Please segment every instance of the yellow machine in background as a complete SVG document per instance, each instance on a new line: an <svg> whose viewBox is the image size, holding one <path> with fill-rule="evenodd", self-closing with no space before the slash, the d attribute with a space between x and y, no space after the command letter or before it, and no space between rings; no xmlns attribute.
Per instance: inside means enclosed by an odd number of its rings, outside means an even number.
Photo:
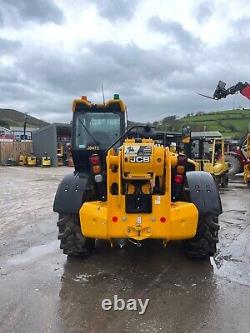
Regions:
<svg viewBox="0 0 250 333"><path fill-rule="evenodd" d="M220 138L212 138L210 139L201 137L203 138L192 139L192 143L190 143L191 147L191 153L190 157L195 163L195 171L203 171L208 172L213 175L217 182L220 186L225 187L228 185L228 177L229 165L225 160L224 139Z"/></svg>
<svg viewBox="0 0 250 333"><path fill-rule="evenodd" d="M247 154L246 158L247 156L247 162L244 167L244 181L249 187L250 185L250 134L248 134L247 137L246 146Z"/></svg>
<svg viewBox="0 0 250 333"><path fill-rule="evenodd" d="M25 154L21 154L19 157L19 165L22 166L36 166L37 164L37 160L36 156L29 154L31 155Z"/></svg>
<svg viewBox="0 0 250 333"><path fill-rule="evenodd" d="M43 157L42 155L41 164L41 166L44 167L50 167L51 165L51 159L47 154L46 152Z"/></svg>
<svg viewBox="0 0 250 333"><path fill-rule="evenodd" d="M37 162L36 156L32 155L28 155L30 156L27 156L27 166L36 166Z"/></svg>
<svg viewBox="0 0 250 333"><path fill-rule="evenodd" d="M22 153L19 157L19 165L22 166L26 165L27 163L27 156L23 154Z"/></svg>

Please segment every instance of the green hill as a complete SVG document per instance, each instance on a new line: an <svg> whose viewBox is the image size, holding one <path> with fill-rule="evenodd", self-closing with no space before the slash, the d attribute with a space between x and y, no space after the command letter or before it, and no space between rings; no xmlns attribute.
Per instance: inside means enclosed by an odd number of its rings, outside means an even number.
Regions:
<svg viewBox="0 0 250 333"><path fill-rule="evenodd" d="M164 130L171 130L176 131L181 130L182 126L187 125L191 126L192 131L219 131L226 137L236 138L240 138L247 132L250 121L250 109L235 109L237 110L232 110L204 113L200 112L194 115L190 114L182 118L177 119L176 116L165 117L162 121L152 123L159 129Z"/></svg>
<svg viewBox="0 0 250 333"><path fill-rule="evenodd" d="M10 126L17 127L22 127L24 123L25 114L22 112L16 110L10 109L0 109L0 126L6 127L9 128ZM32 127L39 128L48 124L48 123L44 121L28 115L27 122L27 127Z"/></svg>

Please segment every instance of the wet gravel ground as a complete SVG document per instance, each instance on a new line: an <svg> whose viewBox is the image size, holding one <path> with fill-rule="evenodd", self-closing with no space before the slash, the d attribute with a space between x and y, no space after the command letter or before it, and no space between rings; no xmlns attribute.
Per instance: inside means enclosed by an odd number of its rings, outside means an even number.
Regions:
<svg viewBox="0 0 250 333"><path fill-rule="evenodd" d="M124 249L114 248L103 242L99 242L92 256L83 260L68 260L59 249L56 226L57 216L52 210L53 199L57 186L63 175L73 171L69 168L48 169L17 167L0 167L0 183L1 187L0 210L0 332L34 333L49 332L67 333L92 332L249 332L250 321L250 189L244 185L241 177L235 178L221 194L224 212L220 219L220 242L217 257L207 261L190 261L182 254L179 243L173 243L164 248L160 242L145 242L141 248L130 245ZM100 304L104 298L113 299L114 295L125 300L132 298L150 299L145 315L139 315L138 311L103 311Z"/></svg>

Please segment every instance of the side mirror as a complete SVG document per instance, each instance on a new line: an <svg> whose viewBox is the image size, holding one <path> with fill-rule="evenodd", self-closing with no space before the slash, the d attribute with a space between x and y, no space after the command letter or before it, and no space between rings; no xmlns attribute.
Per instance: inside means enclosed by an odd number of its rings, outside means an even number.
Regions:
<svg viewBox="0 0 250 333"><path fill-rule="evenodd" d="M186 126L182 127L182 143L185 144L189 144L191 141L191 130L190 126Z"/></svg>

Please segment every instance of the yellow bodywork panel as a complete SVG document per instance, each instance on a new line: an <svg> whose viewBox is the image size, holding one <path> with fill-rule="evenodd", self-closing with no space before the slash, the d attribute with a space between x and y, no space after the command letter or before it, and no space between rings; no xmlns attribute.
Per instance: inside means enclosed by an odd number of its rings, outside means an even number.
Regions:
<svg viewBox="0 0 250 333"><path fill-rule="evenodd" d="M162 146L156 146L151 139L145 139L138 143L134 140L127 139L120 150L116 153L112 148L108 153L106 160L107 164L107 199L105 202L99 201L85 202L80 209L80 222L83 235L87 237L111 240L115 238L131 238L135 240L141 240L149 238L168 240L178 240L191 238L195 236L197 230L198 216L198 210L194 204L187 202L171 202L171 167L175 166L177 162L176 157L167 149ZM149 205L149 212L138 212L130 211L127 200L129 196L137 195L138 189L149 200L145 206ZM161 191L155 194L155 186L160 187Z"/></svg>
<svg viewBox="0 0 250 333"><path fill-rule="evenodd" d="M220 175L224 173L228 172L229 168L228 164L227 162L223 163L222 163L219 161L215 163L213 169L213 174L216 175Z"/></svg>
<svg viewBox="0 0 250 333"><path fill-rule="evenodd" d="M248 134L247 137L246 144L247 156L248 162L244 167L244 181L246 184L250 184L250 134Z"/></svg>
<svg viewBox="0 0 250 333"><path fill-rule="evenodd" d="M124 179L152 179L156 176L162 176L164 172L165 150L161 147L155 146L150 139L145 139L144 142L139 145L134 143L134 140L126 140L123 146L123 149L121 154L122 170L122 175Z"/></svg>
<svg viewBox="0 0 250 333"><path fill-rule="evenodd" d="M219 161L214 164L213 164L208 160L195 160L195 171L204 171L216 176L228 172L229 167L227 162L223 163L222 163Z"/></svg>
<svg viewBox="0 0 250 333"><path fill-rule="evenodd" d="M248 134L247 137L247 144L246 142L247 148L247 157L250 161L250 134Z"/></svg>
<svg viewBox="0 0 250 333"><path fill-rule="evenodd" d="M92 238L104 239L123 238L131 238L137 240L142 240L148 238L171 240L178 240L191 238L195 236L197 230L198 216L198 212L194 204L190 203L178 202L172 203L168 213L163 205L155 205L152 214L126 214L120 209L110 211L107 202L96 201L84 203L80 211L80 219L82 232L84 236ZM153 201L158 203L160 200L157 196L153 197ZM165 222L161 222L162 217L166 219ZM118 220L111 220L114 216Z"/></svg>
<svg viewBox="0 0 250 333"><path fill-rule="evenodd" d="M244 166L244 181L247 185L248 184L250 183L250 162Z"/></svg>

